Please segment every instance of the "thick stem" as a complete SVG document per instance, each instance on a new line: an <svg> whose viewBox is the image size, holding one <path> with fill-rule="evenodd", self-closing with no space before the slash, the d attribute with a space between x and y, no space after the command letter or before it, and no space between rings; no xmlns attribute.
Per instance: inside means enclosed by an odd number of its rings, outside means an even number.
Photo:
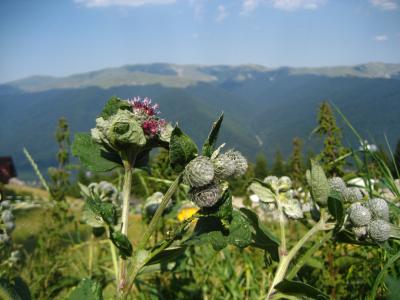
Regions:
<svg viewBox="0 0 400 300"><path fill-rule="evenodd" d="M281 258L287 255L286 239L285 230L285 218L282 205L281 205L280 201L280 197L278 191L276 194L276 203L279 215L280 235L280 240L281 244L279 250L279 257Z"/></svg>
<svg viewBox="0 0 400 300"><path fill-rule="evenodd" d="M133 285L134 281L136 277L143 265L143 262L139 262L137 257L140 252L144 250L151 236L156 229L159 221L169 201L178 188L183 174L179 174L175 181L173 182L164 196L149 225L137 247L136 251L129 268L128 274L128 285L124 291L126 297Z"/></svg>
<svg viewBox="0 0 400 300"><path fill-rule="evenodd" d="M283 280L286 274L289 265L298 252L308 240L310 238L316 233L321 230L328 230L334 228L331 226L326 226L323 216L322 215L320 221L313 226L295 245L289 252L286 256L281 257L278 267L276 271L275 276L271 285L270 286L266 299L271 299L272 294L275 290L274 288L277 284Z"/></svg>
<svg viewBox="0 0 400 300"><path fill-rule="evenodd" d="M128 155L121 155L123 159L124 173L122 196L123 201L122 206L122 216L121 214L122 226L121 233L128 237L128 231L129 209L129 204L131 192L132 180L132 174L134 162L136 156L127 154ZM127 281L126 262L124 259L120 258L120 262L119 277L118 279L119 283L119 289L122 290L126 284Z"/></svg>

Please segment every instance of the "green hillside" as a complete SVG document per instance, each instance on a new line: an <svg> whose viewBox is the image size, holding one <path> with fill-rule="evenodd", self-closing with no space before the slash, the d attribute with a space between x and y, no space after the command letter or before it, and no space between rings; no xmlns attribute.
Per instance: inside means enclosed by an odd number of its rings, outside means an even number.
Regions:
<svg viewBox="0 0 400 300"><path fill-rule="evenodd" d="M286 155L290 153L292 137L298 136L306 140L306 148L315 148L317 140L307 140L316 123L316 113L318 105L322 100L330 100L339 106L357 128L371 140L382 143L384 133L393 144L400 138L400 123L398 119L400 108L400 86L399 75L400 65L370 64L352 67L301 69L286 68L272 69L254 65L238 66L185 66L162 64L151 64L109 69L61 78L43 77L32 77L0 86L0 155L13 155L19 172L30 171L29 166L22 153L22 148L26 146L43 169L54 163L55 144L53 134L58 118L63 116L67 118L73 132L85 131L94 126L94 120L106 100L114 94L127 99L136 96L149 96L160 104L163 117L173 122L178 122L190 134L201 139L205 138L210 124L222 110L227 114L221 138L227 142L229 147L236 147L253 159L256 153L263 151L270 155L278 148ZM345 138L350 142L349 134Z"/></svg>

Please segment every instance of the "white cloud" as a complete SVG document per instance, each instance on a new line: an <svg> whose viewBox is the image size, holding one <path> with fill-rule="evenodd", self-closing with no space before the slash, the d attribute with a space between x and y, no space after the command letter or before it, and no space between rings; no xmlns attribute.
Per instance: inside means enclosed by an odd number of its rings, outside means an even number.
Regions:
<svg viewBox="0 0 400 300"><path fill-rule="evenodd" d="M87 7L99 7L120 6L128 6L135 7L147 5L158 5L173 4L177 1L175 0L75 0L76 3L79 3L84 5Z"/></svg>
<svg viewBox="0 0 400 300"><path fill-rule="evenodd" d="M272 6L278 9L286 10L288 11L292 11L300 9L306 9L313 10L318 8L326 2L326 0L272 0L270 1L272 5Z"/></svg>
<svg viewBox="0 0 400 300"><path fill-rule="evenodd" d="M370 3L374 6L380 9L385 10L396 10L398 7L398 2L395 0L370 0Z"/></svg>
<svg viewBox="0 0 400 300"><path fill-rule="evenodd" d="M383 42L387 40L388 40L388 36L384 34L382 35L378 35L373 38L375 41L379 42Z"/></svg>
<svg viewBox="0 0 400 300"><path fill-rule="evenodd" d="M216 18L217 23L218 22L221 22L229 16L229 14L225 6L223 5L219 5L217 9L218 10L218 14Z"/></svg>
<svg viewBox="0 0 400 300"><path fill-rule="evenodd" d="M256 9L259 5L264 4L269 5L277 9L288 11L293 11L301 9L314 10L318 8L327 2L327 0L243 0L242 6L242 10L241 14L247 14Z"/></svg>

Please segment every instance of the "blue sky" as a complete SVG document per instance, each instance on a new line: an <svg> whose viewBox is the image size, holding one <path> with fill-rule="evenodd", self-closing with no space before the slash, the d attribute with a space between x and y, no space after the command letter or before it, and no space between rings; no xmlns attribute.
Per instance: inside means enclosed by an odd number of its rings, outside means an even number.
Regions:
<svg viewBox="0 0 400 300"><path fill-rule="evenodd" d="M139 63L161 62L203 64L236 64L253 63L268 66L314 66L347 65L376 61L400 63L400 0L24 0L0 0L0 83L36 74L61 76L108 67Z"/></svg>

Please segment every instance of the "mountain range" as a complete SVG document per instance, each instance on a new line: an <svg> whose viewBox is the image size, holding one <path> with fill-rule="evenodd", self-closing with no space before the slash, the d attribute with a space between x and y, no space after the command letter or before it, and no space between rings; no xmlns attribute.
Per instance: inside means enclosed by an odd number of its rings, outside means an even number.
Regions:
<svg viewBox="0 0 400 300"><path fill-rule="evenodd" d="M292 139L297 136L305 140L305 148L317 152L322 142L316 137L309 137L316 124L317 112L320 101L327 100L335 104L358 130L371 141L383 144L385 135L393 145L400 137L400 64L369 63L353 66L310 68L293 68L289 67L269 68L258 65L240 65L236 66L218 65L213 66L155 63L151 64L130 65L106 69L64 77L34 76L11 82L0 84L0 156L12 154L20 175L25 176L31 172L29 164L22 154L22 148L26 146L42 170L55 163L56 144L53 137L58 118L66 117L73 132L86 131L93 127L95 118L108 98L114 95L124 98L131 98L135 96L149 97L160 104L161 116L172 122L179 122L180 126L199 143L205 138L212 122L223 110L226 117L219 142L226 142L227 146L242 150L252 161L257 153L264 152L270 157L279 148L286 156L290 153ZM355 141L345 128L345 142L350 144Z"/></svg>

